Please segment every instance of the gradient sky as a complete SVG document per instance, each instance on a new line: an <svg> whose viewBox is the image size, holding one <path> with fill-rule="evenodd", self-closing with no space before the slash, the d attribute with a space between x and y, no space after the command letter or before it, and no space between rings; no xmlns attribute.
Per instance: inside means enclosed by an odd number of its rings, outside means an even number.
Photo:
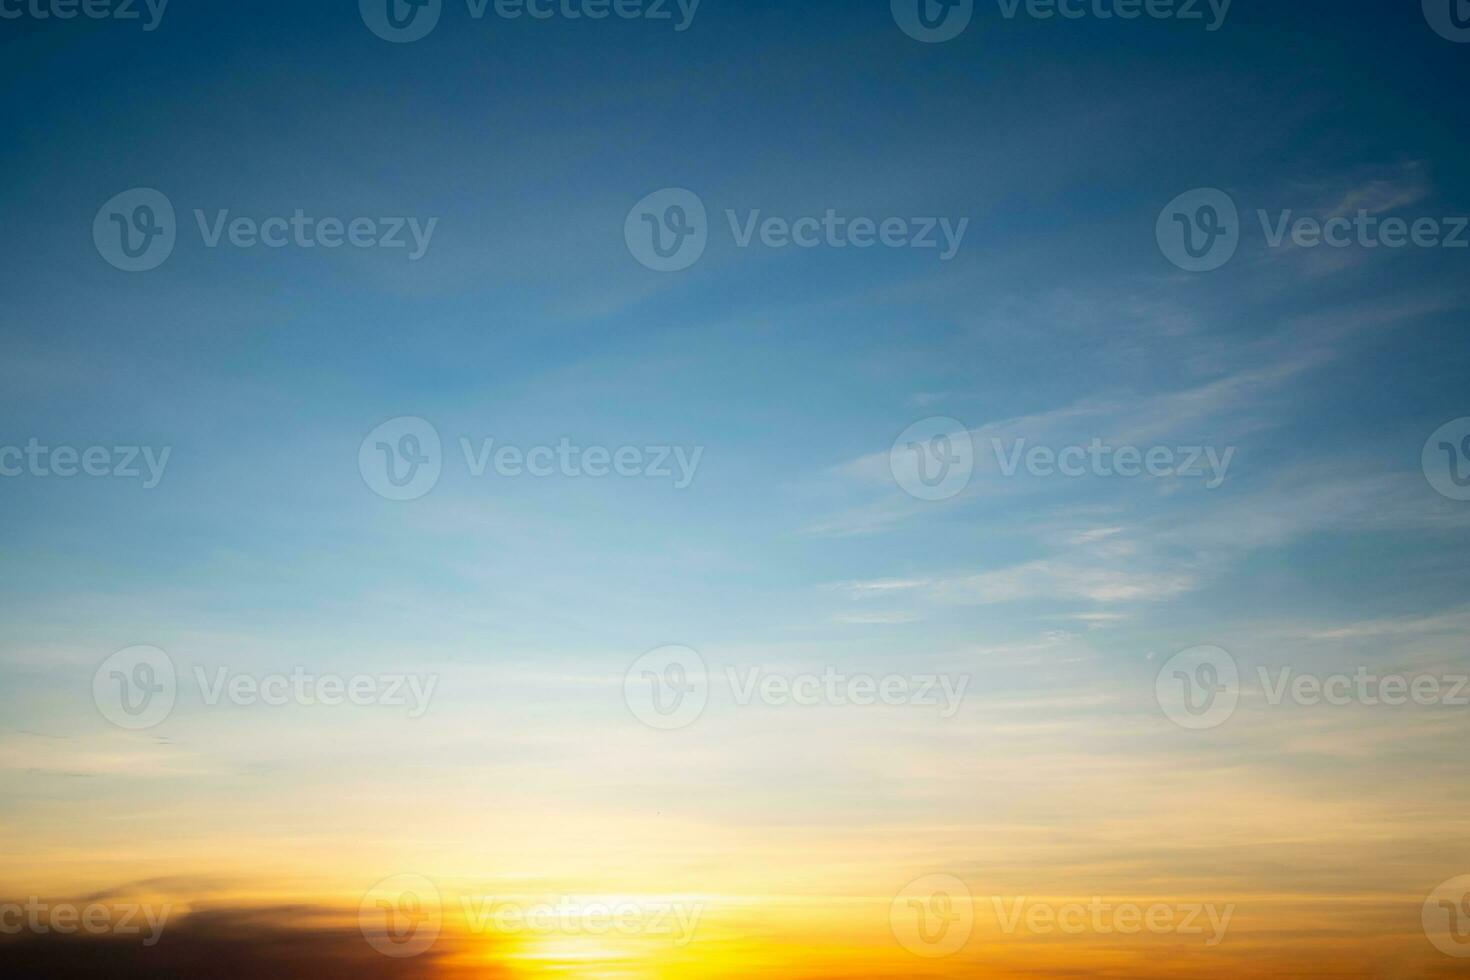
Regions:
<svg viewBox="0 0 1470 980"><path fill-rule="evenodd" d="M643 21L474 21L450 1L436 31L412 45L380 41L349 2L173 3L154 32L121 22L0 20L0 205L7 220L0 274L0 444L172 446L163 482L0 478L0 896L148 893L225 919L182 935L244 935L227 916L264 908L272 928L333 931L379 878L424 874L447 894L679 896L707 907L690 946L447 935L435 955L401 965L431 975L666 977L1453 975L1420 931L1419 904L1440 881L1469 871L1464 708L1270 706L1255 670L1453 672L1468 666L1470 505L1434 493L1419 464L1429 434L1470 410L1469 251L1268 248L1253 212L1470 215L1470 49L1431 32L1418 5L1237 0L1219 32L1176 21L1004 20L990 1L955 41L921 45L896 28L888 3L704 0L689 30ZM738 707L719 687L696 725L665 733L638 724L621 699L624 672L645 650L692 646L712 667L970 674L969 696L952 719L914 706ZM185 670L437 673L441 683L424 718L378 707L210 707L187 695L156 730L113 727L92 703L92 673L117 649L159 646ZM1214 950L1176 937L1018 937L994 929L989 896L1236 903L1230 936ZM968 217L964 246L951 262L920 250L738 249L724 226L725 208L767 214ZM250 215L438 217L429 252L204 249L192 209ZM693 485L639 479L469 478L458 437L515 444L703 446ZM990 439L1236 448L1226 481L1003 476ZM1153 682L1164 658L1203 643L1229 649L1245 675L1239 711L1218 730L1184 732L1159 712ZM960 877L986 909L966 950L940 961L912 957L890 934L889 901L929 873ZM100 259L90 233L102 202L133 186L161 189L180 213L180 244L161 269L127 275ZM1153 236L1161 207L1197 186L1227 190L1247 217L1239 254L1219 272L1181 273ZM629 208L665 186L693 189L710 209L711 245L691 270L662 275L635 262L622 237ZM356 467L362 438L394 416L428 418L445 440L444 476L430 495L402 503L374 496ZM953 500L921 502L894 485L888 452L899 432L930 415L957 418L974 434L975 477Z"/></svg>

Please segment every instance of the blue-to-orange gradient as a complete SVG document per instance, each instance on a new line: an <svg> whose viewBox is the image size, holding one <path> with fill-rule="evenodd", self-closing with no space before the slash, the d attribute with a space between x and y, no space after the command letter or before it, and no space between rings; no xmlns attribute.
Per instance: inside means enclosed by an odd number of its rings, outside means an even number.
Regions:
<svg viewBox="0 0 1470 980"><path fill-rule="evenodd" d="M0 0L0 225L0 447L169 447L161 478L113 476L0 475L0 974L16 976L875 980L879 978L1450 977L1470 970L1470 911L1435 890L1470 871L1469 708L1447 689L1470 669L1470 503L1438 492L1427 471L1439 427L1470 415L1470 248L1272 245L1279 216L1436 219L1470 214L1470 45L1440 35L1422 5L1235 0L1222 24L1145 16L1038 16L981 0L961 35L933 44L908 36L887 0L706 0L672 19L505 16L444 0L433 32L404 44L377 37L354 0L171 0L158 22L35 16L35 0ZM427 249L208 246L221 212L258 221L299 211L316 218L437 219ZM968 220L958 250L740 244L748 220L844 217ZM1015 472L1017 449L1092 444L1231 452L1223 479ZM125 273L98 254L92 226L105 202L132 188L156 188L177 211L177 245L158 269ZM1222 269L1183 272L1155 238L1162 208L1193 188L1220 188L1239 206L1240 248ZM631 208L665 187L691 190L707 208L707 251L685 271L650 270L624 240ZM433 681L425 704L268 702L215 684L298 672ZM707 665L707 703L695 721L663 730L627 702L640 656L676 644ZM423 418L442 440L438 484L416 500L388 500L361 471L380 425ZM130 729L97 704L110 656L140 645L163 651L177 670L174 707L159 723ZM965 487L932 501L894 474L895 439L930 417L956 420L974 448ZM955 704L782 700L759 683L828 674L965 679ZM1192 729L1159 703L1180 650L1227 650L1239 673L1229 720ZM507 475L486 458L561 444L669 452L672 476ZM1329 702L1289 685L1363 671L1446 682L1435 700ZM137 908L143 933L55 929L55 907ZM683 481L672 448L700 453Z"/></svg>

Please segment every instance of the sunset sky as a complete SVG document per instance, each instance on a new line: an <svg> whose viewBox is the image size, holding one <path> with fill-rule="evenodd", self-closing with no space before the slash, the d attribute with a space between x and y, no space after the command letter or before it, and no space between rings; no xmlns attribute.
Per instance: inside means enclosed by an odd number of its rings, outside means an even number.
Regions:
<svg viewBox="0 0 1470 980"><path fill-rule="evenodd" d="M1470 215L1470 46L1439 35L1422 5L1235 0L1218 29L1180 19L1040 19L980 0L962 34L933 44L913 39L887 1L708 0L670 20L477 17L450 0L427 37L390 44L353 2L171 2L152 30L125 20L0 19L0 200L7 230L0 272L0 447L137 447L138 477L0 475L0 972L39 976L533 978L1432 977L1470 974L1470 883L1452 956L1426 925L1441 884L1470 873L1469 707L1447 692L1470 670L1470 503L1436 491L1437 429L1470 415L1470 248L1271 245L1277 217ZM207 246L218 212L259 221L300 211L315 219L437 219L419 258L406 248ZM967 221L956 249L741 246L742 221L844 216ZM1220 477L1037 474L1008 453L1094 444L1214 453ZM1239 207L1239 251L1216 271L1182 271L1159 240L1173 200L1197 188L1219 188ZM93 242L116 194L155 188L176 211L177 244L157 269L124 272ZM691 191L707 211L708 248L687 270L649 269L629 238L644 200L666 188ZM4 905L30 901L170 910L158 941L7 930ZM1160 699L1178 652L1220 647L1239 668L1228 720L1190 729ZM119 650L160 650L176 673L173 709L156 724L127 728L105 703ZM1437 703L1312 703L1272 695L1280 677L1355 674L1443 679ZM688 724L660 728L637 701L647 655L673 645L698 655L704 707ZM476 454L493 447L637 449L639 476L475 472ZM395 686L399 702L336 705L210 694L211 685L295 674ZM929 447L935 418L972 448L963 485L927 500L902 463L911 427ZM364 461L405 448L402 419L423 419L440 441L432 489L399 501ZM905 703L767 697L765 677L935 679ZM435 942L414 956L382 955L369 923L410 894L438 918ZM1073 931L1044 925L1064 909L1102 905L1166 912L1172 925L1130 930L1109 911ZM948 953L907 933L914 909L951 916ZM493 919L499 907L560 910L552 925ZM621 908L626 930L593 921Z"/></svg>

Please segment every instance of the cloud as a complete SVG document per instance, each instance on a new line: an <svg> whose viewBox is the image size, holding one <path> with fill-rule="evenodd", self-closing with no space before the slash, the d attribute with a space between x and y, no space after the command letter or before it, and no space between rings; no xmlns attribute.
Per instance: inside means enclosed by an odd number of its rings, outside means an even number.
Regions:
<svg viewBox="0 0 1470 980"><path fill-rule="evenodd" d="M1352 216L1363 210L1374 215L1395 211L1414 204L1427 197L1432 190L1423 161L1408 161L1386 173L1365 179L1361 179L1342 194L1337 203L1326 211L1328 217Z"/></svg>
<svg viewBox="0 0 1470 980"><path fill-rule="evenodd" d="M259 908L207 908L169 916L159 943L147 948L136 936L97 936L24 933L14 938L0 937L0 955L10 976L46 977L52 980L92 980L103 975L111 980L190 980L201 977L223 980L401 980L408 978L453 977L455 973L445 968L445 952L432 948L412 959L391 959L370 947L355 924L355 912L306 905L285 905ZM492 962L477 962L473 976L488 978L510 976L508 971Z"/></svg>
<svg viewBox="0 0 1470 980"><path fill-rule="evenodd" d="M943 581L934 586L932 594L937 600L965 604L985 604L1051 598L1057 598L1106 603L1133 601L1157 601L1169 598L1194 588L1197 580L1189 574L1133 571L1052 560L1038 560L1002 569Z"/></svg>
<svg viewBox="0 0 1470 980"><path fill-rule="evenodd" d="M879 579L868 581L853 581L837 583L831 586L831 589L852 599L874 598L899 592L906 592L922 588L930 584L929 580L919 579Z"/></svg>

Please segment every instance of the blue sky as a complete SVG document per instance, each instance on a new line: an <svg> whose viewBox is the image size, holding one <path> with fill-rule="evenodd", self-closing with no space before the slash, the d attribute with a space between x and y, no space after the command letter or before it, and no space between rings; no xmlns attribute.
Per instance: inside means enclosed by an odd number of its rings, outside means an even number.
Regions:
<svg viewBox="0 0 1470 980"><path fill-rule="evenodd" d="M1429 32L1418 7L1236 1L1220 32L1172 22L1008 22L983 3L969 32L946 44L920 45L896 29L887 4L704 1L689 31L649 23L472 22L455 3L424 41L392 46L368 32L350 3L209 5L174 0L157 32L114 23L0 25L0 77L17 95L0 114L7 261L1 263L0 443L172 446L162 485L93 479L0 481L7 545L0 571L0 698L9 728L77 738L104 729L88 698L91 670L114 649L148 642L200 663L430 666L459 681L446 710L472 716L485 671L530 670L530 713L559 697L537 670L561 675L607 725L622 707L594 693L648 648L688 643L715 661L974 671L986 698L1103 697L1120 713L1148 701L1157 655L1215 642L1250 664L1462 663L1470 506L1434 494L1419 467L1428 434L1468 410L1465 251L1267 248L1253 212L1470 214L1470 112L1459 98L1470 50ZM193 229L192 211L438 217L431 249L414 263L401 252L205 249ZM964 246L949 263L919 250L737 249L724 227L726 208L795 218L831 209L850 215L968 217ZM470 479L458 454L459 436L517 444L703 446L696 481ZM1224 485L1142 478L1005 478L996 471L990 439L1236 448ZM1161 207L1191 187L1224 188L1247 218L1239 254L1217 273L1186 274L1168 263L1153 237ZM623 242L623 220L638 199L665 186L693 189L710 210L711 246L691 270L663 275L638 265ZM180 245L159 270L126 275L100 259L89 234L101 203L132 186L161 189L179 212ZM364 435L398 415L428 418L445 441L444 478L424 499L393 503L372 494L355 465ZM960 419L976 443L976 476L956 498L924 503L896 487L887 460L897 434L928 415ZM5 814L28 827L56 793L8 772ZM222 735L197 751L225 771L256 759ZM234 728L271 745L268 718Z"/></svg>
<svg viewBox="0 0 1470 980"><path fill-rule="evenodd" d="M385 45L330 8L239 18L182 6L142 39L120 24L36 27L9 70L34 83L9 120L7 212L27 260L6 264L15 435L174 444L174 471L163 491L129 498L90 486L11 486L30 559L15 586L53 592L81 579L111 590L126 565L131 589L199 583L200 561L217 561L236 601L280 587L267 567L304 558L362 570L360 558L329 554L368 521L387 534L408 517L358 494L347 461L360 433L393 414L424 414L451 431L521 440L635 438L709 446L697 492L678 496L639 488L453 487L420 509L470 507L487 523L522 506L557 524L548 539L497 543L493 564L626 554L657 577L673 548L741 556L714 593L768 586L801 609L795 585L940 568L995 568L1035 547L992 537L1057 505L981 495L951 507L916 508L878 534L822 539L841 512L884 508L881 489L830 478L852 459L880 450L911 420L935 413L976 426L1098 402L1145 404L1275 365L1313 365L1180 427L1195 442L1251 424L1227 498L1265 492L1292 470L1409 470L1421 435L1455 414L1463 368L1456 253L1353 257L1341 271L1265 254L1257 233L1220 275L1183 277L1159 257L1150 232L1156 210L1179 190L1225 186L1243 207L1320 209L1377 180L1413 187L1415 214L1464 211L1463 109L1438 95L1463 66L1415 15L1361 17L1236 6L1230 43L1187 25L1007 22L983 6L970 33L947 45L918 45L894 31L886 10L707 5L684 34L645 23L590 25L467 20L413 45ZM429 257L212 251L190 239L162 271L132 278L96 262L84 233L95 205L130 185L163 188L182 212L410 214L441 218ZM972 219L960 257L941 265L928 253L734 250L726 234L687 275L657 276L628 261L620 216L643 193L668 185L694 187L717 216L725 207L769 213L934 214ZM1159 495L1127 485L1110 505L1153 510ZM1350 601L1393 601L1360 581ZM1423 563L1382 541L1379 560ZM1264 84L1242 82L1241 64L1259 66ZM1285 57L1311 38L1312 59Z"/></svg>
<svg viewBox="0 0 1470 980"><path fill-rule="evenodd" d="M540 568L565 613L625 604L736 631L787 629L812 618L824 582L992 570L1049 553L1029 528L1079 502L1161 522L1339 487L1344 480L1412 471L1421 435L1456 414L1464 366L1457 253L1354 255L1336 271L1266 252L1250 234L1237 262L1214 276L1184 276L1162 261L1149 231L1161 203L1189 186L1225 186L1243 207L1323 209L1373 181L1409 188L1416 214L1464 211L1463 109L1438 95L1463 65L1418 19L1235 8L1231 43L1187 25L1005 22L983 7L971 32L948 45L918 45L895 31L885 9L713 5L682 35L645 23L591 25L466 20L413 45L386 45L331 8L240 18L182 6L142 39L120 24L34 27L9 70L33 83L9 121L7 212L26 258L6 264L13 437L174 445L173 469L162 490L131 494L85 484L7 484L17 525L12 596L155 590L255 619L257 599L309 606L311 592L350 602L379 575L413 593L463 592L480 611L501 604L497 568ZM843 472L919 417L945 414L979 427L1086 405L1126 405L1108 420L1272 369L1279 375L1177 420L1177 439L1241 443L1234 480L1207 500L1170 501L1143 484L1040 496L975 491L951 507L922 506ZM446 432L515 441L628 439L708 446L695 492L620 485L445 486L412 511L365 496L349 463L362 432L399 413L429 416ZM191 238L159 272L128 277L95 260L85 234L93 207L130 185L162 188L180 208L238 213L413 214L441 219L429 257L210 251ZM643 193L665 186L693 186L709 206L776 213L929 214L971 218L965 248L948 264L927 253L737 250L724 235L688 274L660 277L629 261L620 216ZM1310 601L1399 614L1451 598L1428 552L1456 546L1421 528L1398 528L1370 550L1384 575L1296 557L1325 547L1305 525L1209 569L1253 602ZM630 597L609 589L603 562L632 571ZM306 595L280 578L281 563L314 570ZM1269 562L1284 579L1261 594L1251 562ZM1419 573L1429 579L1401 592L1382 583ZM1429 498L1422 521L1459 513ZM1259 66L1265 85L1241 81L1241 62ZM458 577L445 553L475 568L476 582ZM1284 57L1310 37L1313 59Z"/></svg>

